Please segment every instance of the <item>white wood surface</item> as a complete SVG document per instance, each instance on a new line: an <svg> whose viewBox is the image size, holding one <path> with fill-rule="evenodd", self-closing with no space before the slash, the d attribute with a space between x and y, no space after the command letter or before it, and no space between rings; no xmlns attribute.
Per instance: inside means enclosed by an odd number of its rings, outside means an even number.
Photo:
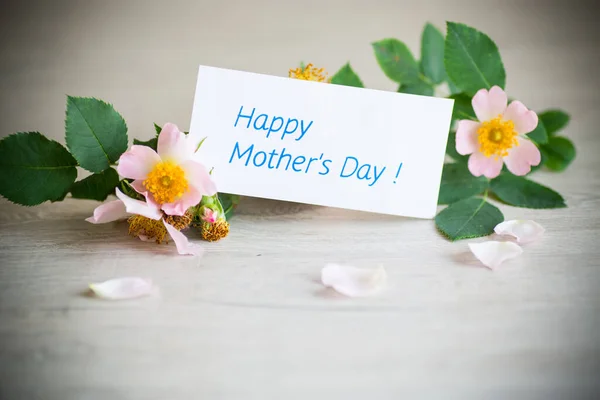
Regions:
<svg viewBox="0 0 600 400"><path fill-rule="evenodd" d="M477 265L464 242L450 243L438 235L432 222L255 199L244 199L227 240L207 245L203 259L174 256L171 246L157 246L128 238L124 222L95 226L84 222L97 203L71 200L28 209L0 201L0 399L399 399L403 398L478 399L561 399L594 398L600 390L600 294L599 138L598 32L592 11L578 2L506 1L415 2L338 0L329 2L153 2L49 2L14 4L1 13L0 134L37 129L62 142L65 94L96 96L113 102L127 119L131 136L150 138L153 122L176 121L183 129L188 126L198 63L282 75L301 59L327 67L332 72L349 59L369 87L394 90L377 66L368 43L389 36L403 38L418 54L420 31L426 20L442 26L445 19L464 21L488 32L499 43L507 69L509 94L535 109L566 108L574 118L565 133L574 139L580 156L565 174L537 173L535 179L563 193L570 208L558 210L529 210L500 206L507 218L533 218L548 229L542 241L526 246L524 254L494 273ZM323 289L318 280L323 264L336 261L367 267L382 265L388 270L390 286L380 297L347 300ZM89 283L129 274L150 277L161 287L160 297L123 302L100 301L82 294Z"/></svg>

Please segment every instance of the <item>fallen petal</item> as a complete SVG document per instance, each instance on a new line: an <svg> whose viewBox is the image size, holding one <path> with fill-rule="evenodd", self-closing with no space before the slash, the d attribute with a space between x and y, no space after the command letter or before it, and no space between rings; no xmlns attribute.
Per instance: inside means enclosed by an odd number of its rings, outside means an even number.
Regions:
<svg viewBox="0 0 600 400"><path fill-rule="evenodd" d="M166 227L167 231L175 243L177 250L180 255L201 255L203 252L203 248L198 244L190 243L186 236L171 225L167 223L163 219L163 223Z"/></svg>
<svg viewBox="0 0 600 400"><path fill-rule="evenodd" d="M469 243L469 247L470 249L477 259L490 269L494 269L505 261L521 255L523 251L519 245L511 242L487 241L488 242L476 243Z"/></svg>
<svg viewBox="0 0 600 400"><path fill-rule="evenodd" d="M506 221L499 224L494 228L495 233L499 235L509 235L515 237L518 243L530 243L539 239L543 234L545 230L543 227L534 221L530 220L509 220L511 221Z"/></svg>
<svg viewBox="0 0 600 400"><path fill-rule="evenodd" d="M94 224L98 224L110 222L118 220L124 218L128 215L126 211L124 203L120 200L115 200L100 205L93 211L93 216L86 218L86 221Z"/></svg>
<svg viewBox="0 0 600 400"><path fill-rule="evenodd" d="M154 287L151 280L138 277L125 277L108 280L100 283L93 283L89 285L90 290L98 297L105 299L114 300L132 299L152 294Z"/></svg>
<svg viewBox="0 0 600 400"><path fill-rule="evenodd" d="M380 291L387 281L387 275L385 270L382 266L375 269L363 269L350 266L346 266L335 264L328 264L322 269L321 278L322 282L326 287L330 287L342 294L349 297L362 297L372 295Z"/></svg>

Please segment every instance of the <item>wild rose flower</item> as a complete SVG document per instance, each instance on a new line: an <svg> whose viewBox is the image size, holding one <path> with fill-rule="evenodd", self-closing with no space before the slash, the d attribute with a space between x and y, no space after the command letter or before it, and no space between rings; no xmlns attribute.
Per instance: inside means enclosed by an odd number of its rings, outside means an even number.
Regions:
<svg viewBox="0 0 600 400"><path fill-rule="evenodd" d="M305 66L289 70L289 77L295 79L320 82L328 83L330 80L324 70L324 68L315 68L311 62Z"/></svg>
<svg viewBox="0 0 600 400"><path fill-rule="evenodd" d="M200 246L190 243L180 231L190 226L193 220L193 208L201 202L203 195L212 196L216 194L216 187L205 167L193 159L196 147L174 124L167 123L158 136L157 152L146 146L135 145L120 157L117 171L124 178L134 179L131 185L137 192L144 196L145 201L133 199L116 189L117 200L103 204L94 210L94 215L86 220L92 223L104 223L114 221L129 216L129 233L143 240L154 240L159 244L167 237L171 237L175 243L179 254L200 254Z"/></svg>
<svg viewBox="0 0 600 400"><path fill-rule="evenodd" d="M120 157L117 172L124 178L134 179L131 185L135 190L146 198L147 203L161 209L165 214L175 216L183 216L189 208L198 204L204 196L212 196L217 192L216 187L205 167L193 159L196 147L192 141L173 124L167 122L160 133L158 139L157 152L146 146L134 145Z"/></svg>
<svg viewBox="0 0 600 400"><path fill-rule="evenodd" d="M103 204L96 208L92 217L87 218L86 221L96 224L105 223L127 218L129 223L129 233L145 241L150 240L154 240L159 244L168 237L174 241L179 254L184 255L200 255L203 249L197 244L190 243L186 237L180 230L187 228L192 223L192 216L187 214L183 216L171 216L164 214L156 205L128 197L118 189L116 189L116 194L119 200L111 201Z"/></svg>
<svg viewBox="0 0 600 400"><path fill-rule="evenodd" d="M502 169L504 162L509 171L516 175L524 175L530 172L532 166L538 165L541 160L540 150L525 135L535 129L538 123L538 117L536 113L527 109L520 101L513 101L507 107L507 95L500 87L494 86L488 91L484 89L479 90L472 100L472 106L479 121L463 120L459 121L456 137L456 151L462 155L470 155L468 162L468 168L475 177L483 175L490 179L498 176Z"/></svg>

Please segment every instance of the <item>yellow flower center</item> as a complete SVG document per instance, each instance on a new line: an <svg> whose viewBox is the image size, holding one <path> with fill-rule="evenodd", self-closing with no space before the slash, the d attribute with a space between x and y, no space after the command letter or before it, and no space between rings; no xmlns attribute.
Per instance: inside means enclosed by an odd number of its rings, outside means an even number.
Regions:
<svg viewBox="0 0 600 400"><path fill-rule="evenodd" d="M143 182L144 187L152 194L156 202L160 204L171 203L180 198L188 189L188 183L183 170L180 166L176 165L169 161L158 163Z"/></svg>
<svg viewBox="0 0 600 400"><path fill-rule="evenodd" d="M492 156L500 157L504 157L508 155L508 150L515 146L518 146L517 133L514 129L514 124L512 120L504 121L500 115L498 117L482 123L477 132L478 134L478 141L480 145L480 152L484 154L488 158Z"/></svg>
<svg viewBox="0 0 600 400"><path fill-rule="evenodd" d="M327 78L323 68L315 68L311 62L303 68L299 67L299 68L289 70L289 77L292 78L303 80L322 82L326 82Z"/></svg>

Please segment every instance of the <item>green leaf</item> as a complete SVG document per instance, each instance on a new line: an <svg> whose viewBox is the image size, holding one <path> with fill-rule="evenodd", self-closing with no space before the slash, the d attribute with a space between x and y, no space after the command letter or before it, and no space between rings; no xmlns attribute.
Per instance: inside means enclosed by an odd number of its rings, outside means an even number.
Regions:
<svg viewBox="0 0 600 400"><path fill-rule="evenodd" d="M549 188L523 177L517 176L507 173L503 173L491 181L491 189L498 198L507 204L519 207L540 209L557 208L564 208L566 205L562 196L553 190Z"/></svg>
<svg viewBox="0 0 600 400"><path fill-rule="evenodd" d="M540 120L545 125L548 136L551 136L564 128L568 124L570 120L570 116L566 113L560 110L548 110L539 114L538 116Z"/></svg>
<svg viewBox="0 0 600 400"><path fill-rule="evenodd" d="M356 73L354 72L349 63L346 63L331 79L331 83L341 85L363 88L364 87L363 83Z"/></svg>
<svg viewBox="0 0 600 400"><path fill-rule="evenodd" d="M448 163L444 164L438 201L438 204L448 204L480 194L488 188L489 181L483 176L477 177L473 176L469 171L466 164L454 163Z"/></svg>
<svg viewBox="0 0 600 400"><path fill-rule="evenodd" d="M428 83L421 80L413 83L407 84L401 84L398 89L398 92L402 93L419 95L430 96L434 96L434 87Z"/></svg>
<svg viewBox="0 0 600 400"><path fill-rule="evenodd" d="M454 99L454 105L452 119L460 120L464 119L477 120L477 118L472 106L472 98L463 93L451 95L449 98Z"/></svg>
<svg viewBox="0 0 600 400"><path fill-rule="evenodd" d="M466 164L468 161L469 155L462 155L457 152L456 147L456 132L452 131L449 133L446 150L446 154L452 158L455 162Z"/></svg>
<svg viewBox="0 0 600 400"><path fill-rule="evenodd" d="M486 236L493 233L495 226L503 221L504 217L500 210L483 199L473 197L452 204L443 210L436 216L435 221L437 228L447 237L453 241L462 239Z"/></svg>
<svg viewBox="0 0 600 400"><path fill-rule="evenodd" d="M127 133L127 127L121 115L109 104L97 99L67 96L66 125L66 142L69 149L81 167L93 172L101 172L117 161L122 153L126 151L128 142Z"/></svg>
<svg viewBox="0 0 600 400"><path fill-rule="evenodd" d="M154 124L154 128L156 133L155 137L146 141L144 141L136 139L133 140L133 144L136 145L141 145L146 146L151 148L155 151L157 151L157 147L158 137L161 131L162 131L162 127L161 127L155 123Z"/></svg>
<svg viewBox="0 0 600 400"><path fill-rule="evenodd" d="M57 201L61 200L68 191L77 176L77 162L62 145L45 137L37 132L12 134L0 141L0 194L12 202L28 206L38 205L48 200Z"/></svg>
<svg viewBox="0 0 600 400"><path fill-rule="evenodd" d="M132 198L137 200L141 200L145 201L144 196L139 193L133 188L131 184L133 181L133 179L122 179L118 184L118 186L122 193Z"/></svg>
<svg viewBox="0 0 600 400"><path fill-rule="evenodd" d="M156 137L146 141L142 141L137 139L132 140L134 145L139 145L146 146L151 148L155 151L157 151L157 146L158 138Z"/></svg>
<svg viewBox="0 0 600 400"><path fill-rule="evenodd" d="M533 140L535 143L540 144L544 144L548 142L548 135L543 122L540 120L538 120L538 124L535 129L526 135L529 139Z"/></svg>
<svg viewBox="0 0 600 400"><path fill-rule="evenodd" d="M101 201L105 200L109 195L115 193L115 189L119 183L119 177L117 172L112 167L102 172L91 175L80 181L74 183L71 189L72 197L80 199L89 199Z"/></svg>
<svg viewBox="0 0 600 400"><path fill-rule="evenodd" d="M445 44L445 66L447 75L457 87L469 94L474 94L481 88L489 89L496 84L504 89L506 76L500 54L496 45L486 34L464 24L448 22Z"/></svg>
<svg viewBox="0 0 600 400"><path fill-rule="evenodd" d="M554 171L561 171L567 168L576 156L576 150L572 142L567 138L559 136L551 136L547 144L540 147L543 157L545 166Z"/></svg>
<svg viewBox="0 0 600 400"><path fill-rule="evenodd" d="M61 195L53 198L49 199L52 203L57 202L63 201L66 197L70 190L70 187L67 187Z"/></svg>
<svg viewBox="0 0 600 400"><path fill-rule="evenodd" d="M445 40L443 35L436 27L429 23L427 23L422 34L421 43L421 72L435 84L440 84L445 80L446 76L444 64L444 52Z"/></svg>
<svg viewBox="0 0 600 400"><path fill-rule="evenodd" d="M372 44L377 61L384 72L390 79L398 83L402 83L406 84L415 82L420 79L420 74L419 67L411 52L405 44L396 39L384 39Z"/></svg>
<svg viewBox="0 0 600 400"><path fill-rule="evenodd" d="M239 203L241 197L238 195L223 193L218 193L218 198L223 208L225 214L226 220L229 220L232 216L235 209Z"/></svg>
<svg viewBox="0 0 600 400"><path fill-rule="evenodd" d="M449 78L447 81L450 96L461 93L461 91L456 85L455 86Z"/></svg>

